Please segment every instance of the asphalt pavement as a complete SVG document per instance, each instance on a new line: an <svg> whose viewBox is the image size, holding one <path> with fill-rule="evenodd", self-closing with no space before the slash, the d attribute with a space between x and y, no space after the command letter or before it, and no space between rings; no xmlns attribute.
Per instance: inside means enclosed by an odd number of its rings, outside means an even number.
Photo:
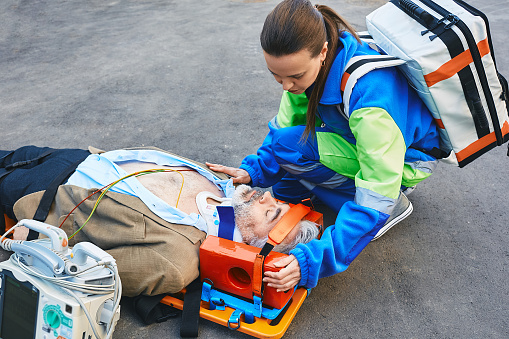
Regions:
<svg viewBox="0 0 509 339"><path fill-rule="evenodd" d="M136 146L156 146L196 160L238 166L245 155L255 152L267 132L267 122L276 114L282 90L266 69L258 37L265 18L278 0L212 0L190 1L152 0L91 0L83 1L47 0L2 0L0 4L0 149L11 149L30 144L42 146L84 148L90 145L107 150ZM304 303L287 331L285 338L509 338L508 227L509 156L505 145L491 151L463 169L444 164L409 196L415 208L413 214L364 250L346 272L321 280ZM470 4L484 12L489 18L499 71L509 77L509 46L507 39L509 0L469 0ZM163 323L146 326L135 315L127 302L123 302L121 316L113 338L179 338L179 319L171 319ZM334 8L360 30L365 29L365 15L387 1L330 0L321 2ZM249 337L208 321L201 321L201 338L245 338ZM326 212L326 219L330 224L335 217Z"/></svg>

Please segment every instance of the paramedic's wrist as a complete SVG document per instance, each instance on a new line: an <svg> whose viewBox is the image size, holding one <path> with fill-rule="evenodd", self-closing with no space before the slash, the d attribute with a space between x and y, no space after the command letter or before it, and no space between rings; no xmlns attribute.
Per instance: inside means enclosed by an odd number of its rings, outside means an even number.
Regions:
<svg viewBox="0 0 509 339"><path fill-rule="evenodd" d="M292 255L287 256L274 264L274 266L282 268L279 272L265 272L265 277L263 278L263 282L267 283L269 287L277 288L277 292L286 291L294 287L299 283L301 279L301 275L300 266L298 260Z"/></svg>
<svg viewBox="0 0 509 339"><path fill-rule="evenodd" d="M206 162L206 165L212 170L218 172L224 173L228 175L233 179L233 183L236 184L248 184L251 182L251 178L248 172L243 169L225 166L223 165L215 164Z"/></svg>

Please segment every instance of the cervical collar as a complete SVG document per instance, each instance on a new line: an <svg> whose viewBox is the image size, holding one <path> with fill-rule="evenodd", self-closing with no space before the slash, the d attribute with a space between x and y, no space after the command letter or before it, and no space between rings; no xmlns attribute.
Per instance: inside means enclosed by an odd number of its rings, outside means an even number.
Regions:
<svg viewBox="0 0 509 339"><path fill-rule="evenodd" d="M220 219L219 214L217 210L217 205L209 204L207 199L213 200L219 203L220 206L232 206L232 199L219 197L207 191L204 191L199 193L196 197L196 203L201 216L205 219L207 226L207 235L213 235L218 236L219 232L220 223ZM242 242L242 237L237 227L235 227L233 235L233 241Z"/></svg>

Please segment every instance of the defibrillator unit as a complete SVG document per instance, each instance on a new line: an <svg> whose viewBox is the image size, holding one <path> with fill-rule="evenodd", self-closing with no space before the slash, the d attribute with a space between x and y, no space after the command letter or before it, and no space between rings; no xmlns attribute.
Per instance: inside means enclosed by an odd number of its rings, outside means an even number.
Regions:
<svg viewBox="0 0 509 339"><path fill-rule="evenodd" d="M2 248L14 252L9 259L0 264L1 291L0 296L0 339L75 339L110 338L120 314L119 304L121 295L121 285L114 259L110 255L93 244L85 242L77 244L72 250L67 247L67 236L63 230L34 220L22 220L19 224L35 230L50 238L36 241L15 241L3 238Z"/></svg>

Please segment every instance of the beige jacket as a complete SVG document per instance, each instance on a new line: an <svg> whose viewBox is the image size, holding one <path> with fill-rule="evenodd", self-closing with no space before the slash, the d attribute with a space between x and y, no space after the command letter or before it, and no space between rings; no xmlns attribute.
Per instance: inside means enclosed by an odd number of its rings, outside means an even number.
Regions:
<svg viewBox="0 0 509 339"><path fill-rule="evenodd" d="M123 288L123 296L150 295L178 292L199 276L199 247L207 235L195 227L169 223L154 214L139 198L119 193L109 192L103 198L91 219L76 236L69 240L70 247L81 241L90 241L110 253L116 260ZM60 186L46 222L57 227L69 212L86 197L95 191L69 185ZM69 217L62 226L69 236L77 230L87 219L100 193L98 193L80 205ZM18 220L33 217L44 191L40 191L26 196L18 200L14 207L14 212ZM205 168L204 164L198 164Z"/></svg>

